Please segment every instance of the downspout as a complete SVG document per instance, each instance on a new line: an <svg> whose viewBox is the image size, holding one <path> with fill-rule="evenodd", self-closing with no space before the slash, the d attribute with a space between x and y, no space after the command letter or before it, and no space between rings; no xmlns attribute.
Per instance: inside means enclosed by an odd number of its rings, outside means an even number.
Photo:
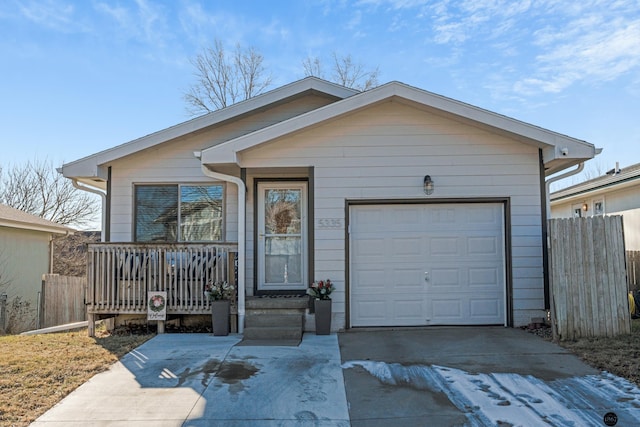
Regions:
<svg viewBox="0 0 640 427"><path fill-rule="evenodd" d="M75 188L80 190L85 191L99 195L101 198L101 241L103 242L105 241L106 221L106 216L105 212L106 206L106 194L104 191L94 188L79 184L76 178L72 178L72 184Z"/></svg>
<svg viewBox="0 0 640 427"><path fill-rule="evenodd" d="M581 162L576 169L567 172L560 175L549 178L545 183L546 199L546 207L547 219L550 219L551 215L550 210L550 186L552 183L579 173L584 169L584 162Z"/></svg>
<svg viewBox="0 0 640 427"><path fill-rule="evenodd" d="M557 181L580 173L584 168L584 162L581 162L576 168L557 176L552 177L545 181L545 193L546 214L545 223L543 227L543 232L545 240L543 251L543 256L545 260L545 279L544 290L545 308L548 309L551 316L551 324L554 341L557 337L555 323L555 302L553 296L553 281L551 272L553 268L552 260L549 256L551 245L549 234L549 221L551 217L550 209L550 185Z"/></svg>
<svg viewBox="0 0 640 427"><path fill-rule="evenodd" d="M246 229L246 187L244 181L237 177L213 171L203 164L201 164L202 173L207 176L216 179L232 183L236 185L238 189L238 282L238 333L242 334L244 329L245 309L245 251ZM196 157L200 158L200 152L193 152Z"/></svg>

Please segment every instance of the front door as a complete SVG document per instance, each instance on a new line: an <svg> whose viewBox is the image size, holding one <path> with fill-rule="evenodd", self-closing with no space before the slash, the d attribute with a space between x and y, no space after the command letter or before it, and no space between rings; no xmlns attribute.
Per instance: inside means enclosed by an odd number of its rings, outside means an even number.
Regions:
<svg viewBox="0 0 640 427"><path fill-rule="evenodd" d="M257 240L258 291L289 291L296 292L304 290L308 287L306 282L307 272L307 229L306 225L307 209L307 182L260 182L258 184L257 217L258 221Z"/></svg>

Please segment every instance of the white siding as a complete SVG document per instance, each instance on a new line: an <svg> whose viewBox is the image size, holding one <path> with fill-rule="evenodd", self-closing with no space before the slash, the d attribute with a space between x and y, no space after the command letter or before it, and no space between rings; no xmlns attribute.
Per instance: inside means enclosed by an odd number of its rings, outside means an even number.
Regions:
<svg viewBox="0 0 640 427"><path fill-rule="evenodd" d="M345 199L426 199L421 186L424 175L430 174L435 183L435 193L429 198L446 198L511 197L514 325L529 323L531 316L540 316L544 308L538 149L522 143L396 102L390 101L273 142L267 143L241 154L241 166L248 168L314 166L315 186L315 218L344 218ZM344 327L345 299L345 271L344 230L315 229L315 277L335 280L338 287L334 300L335 322Z"/></svg>

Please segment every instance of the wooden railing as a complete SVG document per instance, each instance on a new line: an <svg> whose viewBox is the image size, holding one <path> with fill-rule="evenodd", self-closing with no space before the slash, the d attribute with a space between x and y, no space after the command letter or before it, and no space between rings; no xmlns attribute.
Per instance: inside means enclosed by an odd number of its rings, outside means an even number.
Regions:
<svg viewBox="0 0 640 427"><path fill-rule="evenodd" d="M87 314L141 314L147 312L147 291L167 291L167 314L199 314L210 313L210 304L204 293L205 285L210 281L226 281L235 285L234 264L238 244L187 244L102 243L88 245L87 290L86 294Z"/></svg>

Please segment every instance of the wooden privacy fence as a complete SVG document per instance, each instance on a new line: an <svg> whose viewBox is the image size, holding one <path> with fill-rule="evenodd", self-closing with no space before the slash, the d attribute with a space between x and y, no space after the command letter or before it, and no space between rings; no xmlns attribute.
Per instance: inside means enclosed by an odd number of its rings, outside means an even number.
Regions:
<svg viewBox="0 0 640 427"><path fill-rule="evenodd" d="M629 289L632 290L640 289L640 251L626 251L627 267L627 273Z"/></svg>
<svg viewBox="0 0 640 427"><path fill-rule="evenodd" d="M572 340L582 337L613 336L624 333L630 333L630 314L628 304L623 227L621 216L598 216L585 218L555 219L549 220L552 315L554 337L564 340Z"/></svg>
<svg viewBox="0 0 640 427"><path fill-rule="evenodd" d="M87 282L86 277L79 277L63 276L55 274L44 274L42 282L41 307L40 323L39 328L43 328L82 321L86 320L85 291Z"/></svg>

